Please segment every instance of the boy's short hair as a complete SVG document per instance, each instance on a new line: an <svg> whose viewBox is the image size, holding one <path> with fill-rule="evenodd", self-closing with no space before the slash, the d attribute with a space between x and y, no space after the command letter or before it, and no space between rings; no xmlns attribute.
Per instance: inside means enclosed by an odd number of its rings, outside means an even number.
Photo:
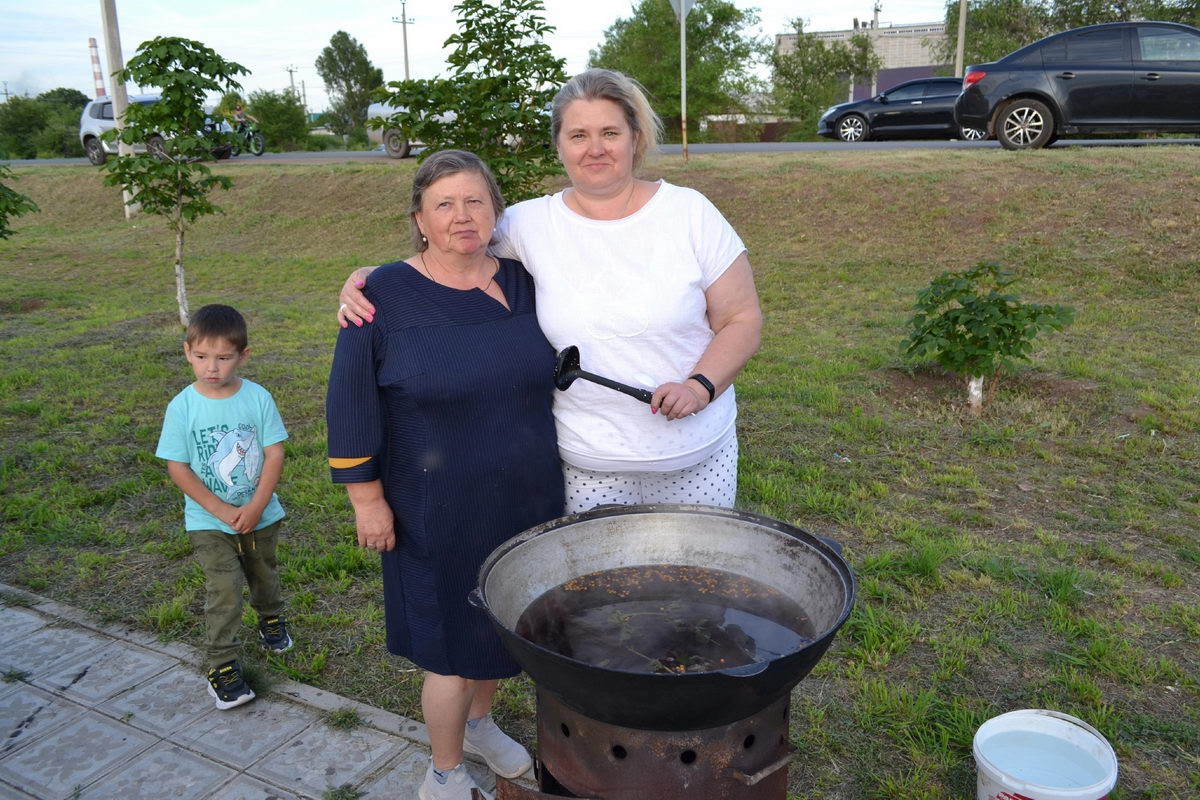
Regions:
<svg viewBox="0 0 1200 800"><path fill-rule="evenodd" d="M210 304L202 307L193 314L186 331L185 341L190 347L201 341L220 338L227 340L241 353L248 347L248 334L245 319L237 310L227 305L219 304Z"/></svg>

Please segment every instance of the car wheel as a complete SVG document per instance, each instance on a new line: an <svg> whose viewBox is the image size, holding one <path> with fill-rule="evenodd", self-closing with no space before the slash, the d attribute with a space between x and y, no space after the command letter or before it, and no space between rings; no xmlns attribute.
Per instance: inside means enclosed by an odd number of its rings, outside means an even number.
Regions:
<svg viewBox="0 0 1200 800"><path fill-rule="evenodd" d="M836 130L838 138L844 142L859 142L869 140L869 130L865 118L856 114L851 114L841 119L837 124Z"/></svg>
<svg viewBox="0 0 1200 800"><path fill-rule="evenodd" d="M156 134L149 137L146 141L146 147L148 152L160 161L167 161L168 157L166 153L165 142L161 135Z"/></svg>
<svg viewBox="0 0 1200 800"><path fill-rule="evenodd" d="M248 151L256 156L261 156L265 149L265 137L260 133L254 132L250 137L248 143Z"/></svg>
<svg viewBox="0 0 1200 800"><path fill-rule="evenodd" d="M973 141L977 141L986 139L987 135L985 130L973 128L963 127L960 131L960 137L962 140Z"/></svg>
<svg viewBox="0 0 1200 800"><path fill-rule="evenodd" d="M100 140L96 138L89 138L85 143L84 148L88 159L91 164L97 166L102 166L106 161L107 155Z"/></svg>
<svg viewBox="0 0 1200 800"><path fill-rule="evenodd" d="M410 143L400 130L396 129L386 131L383 140L385 151L389 157L401 159L409 157L410 151Z"/></svg>
<svg viewBox="0 0 1200 800"><path fill-rule="evenodd" d="M1001 112L995 126L996 135L1003 147L1010 150L1023 149L1035 149L1045 147L1055 134L1055 120L1049 108L1042 102L1031 99L1021 99L1012 103Z"/></svg>

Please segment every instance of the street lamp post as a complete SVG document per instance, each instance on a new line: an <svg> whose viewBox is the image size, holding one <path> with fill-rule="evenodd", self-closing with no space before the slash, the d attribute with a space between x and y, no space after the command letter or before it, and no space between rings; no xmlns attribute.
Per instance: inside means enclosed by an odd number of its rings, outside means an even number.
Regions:
<svg viewBox="0 0 1200 800"><path fill-rule="evenodd" d="M405 0L401 0L402 12L399 17L392 16L392 22L402 24L402 42L404 58L404 76L406 81L410 79L409 70L409 64L407 42L407 25L412 23L413 21L407 18L406 11L406 4Z"/></svg>
<svg viewBox="0 0 1200 800"><path fill-rule="evenodd" d="M685 163L688 161L687 114L686 71L686 18L694 3L694 0L670 0L672 6L675 11L680 24L680 60L681 82L681 105L682 151Z"/></svg>

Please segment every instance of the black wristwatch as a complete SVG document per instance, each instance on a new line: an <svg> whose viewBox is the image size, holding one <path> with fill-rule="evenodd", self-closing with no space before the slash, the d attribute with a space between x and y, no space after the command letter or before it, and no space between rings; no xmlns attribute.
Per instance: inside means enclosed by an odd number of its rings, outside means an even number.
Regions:
<svg viewBox="0 0 1200 800"><path fill-rule="evenodd" d="M712 402L715 398L715 386L707 377L700 373L696 373L689 376L688 380L694 380L701 384L707 391L709 396L709 402Z"/></svg>

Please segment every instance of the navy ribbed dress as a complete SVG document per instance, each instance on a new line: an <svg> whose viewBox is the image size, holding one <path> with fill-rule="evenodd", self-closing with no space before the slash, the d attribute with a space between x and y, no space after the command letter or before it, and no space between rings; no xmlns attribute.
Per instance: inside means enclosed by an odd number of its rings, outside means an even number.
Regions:
<svg viewBox="0 0 1200 800"><path fill-rule="evenodd" d="M358 465L330 468L335 483L382 481L386 498L395 515L397 549L382 554L388 650L434 673L482 680L514 676L520 669L508 655L484 613L467 604L483 559L497 546L514 535L564 513L564 489L551 410L555 353L539 329L535 314L533 281L519 262L502 259L495 279L509 302L509 310L481 290L458 290L435 283L403 261L383 266L372 272L366 294L377 310L373 323L340 330L326 399L330 460L367 459Z"/></svg>

